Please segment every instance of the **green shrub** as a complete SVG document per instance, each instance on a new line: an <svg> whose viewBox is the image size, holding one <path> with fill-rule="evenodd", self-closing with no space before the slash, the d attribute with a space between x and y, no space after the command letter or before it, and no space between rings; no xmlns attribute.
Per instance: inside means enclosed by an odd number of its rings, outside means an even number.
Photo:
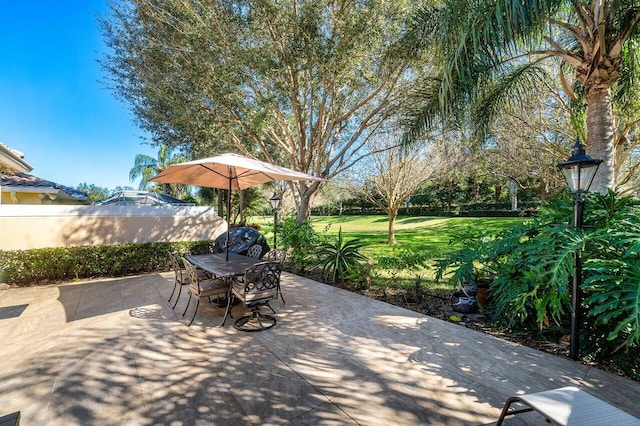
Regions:
<svg viewBox="0 0 640 426"><path fill-rule="evenodd" d="M606 194L592 194L586 200L583 230L571 226L573 209L570 201L565 199L555 200L543 206L539 217L502 233L472 260L483 262L490 260L497 277L491 285L492 305L495 320L511 327L548 327L554 323L557 327L566 328L571 309L570 280L574 272L574 255L580 253L584 263L582 289L584 293L583 310L586 314L581 325L581 350L586 358L622 357L627 353L626 364L636 372L640 363L637 352L640 347L640 225L636 219L640 214L639 200L629 197L621 197L610 191Z"/></svg>
<svg viewBox="0 0 640 426"><path fill-rule="evenodd" d="M496 237L494 233L483 230L470 229L461 233L454 235L449 243L450 246L456 246L460 248L450 251L446 254L435 261L434 265L436 269L435 274L436 281L440 281L444 276L450 276L450 280L454 285L474 282L480 284L489 281L495 275L494 254L491 249L491 245Z"/></svg>
<svg viewBox="0 0 640 426"><path fill-rule="evenodd" d="M393 251L391 256L380 256L375 259L378 265L384 269L390 270L401 271L403 270L416 271L429 268L428 262L432 257L429 253L423 250L413 250L403 247L393 246Z"/></svg>
<svg viewBox="0 0 640 426"><path fill-rule="evenodd" d="M310 262L309 258L309 254L315 251L315 250L322 241L322 239L316 232L309 221L305 221L297 225L295 217L289 217L279 224L279 239L281 244L287 247L288 252L286 260L287 266L290 266L294 272L303 272Z"/></svg>
<svg viewBox="0 0 640 426"><path fill-rule="evenodd" d="M594 232L589 234L585 241L584 269L586 278L583 283L586 298L584 302L590 308L588 315L595 320L595 326L605 325L610 329L606 339L613 342L622 341L626 346L640 344L640 224L637 220L640 210L638 200L628 197L616 197L610 192L608 196L602 196L594 198L594 219L602 224Z"/></svg>
<svg viewBox="0 0 640 426"><path fill-rule="evenodd" d="M344 240L341 226L336 240L321 244L315 254L317 257L316 266L321 268L324 278L329 278L333 284L346 279L351 275L359 273L358 267L360 263L365 261L367 258L358 251L364 247L364 243L358 241L354 239L348 241Z"/></svg>
<svg viewBox="0 0 640 426"><path fill-rule="evenodd" d="M162 271L168 270L168 253L175 251L184 254L188 252L195 254L207 253L213 241L194 242L123 244L107 246L89 246L46 248L9 251L0 251L0 281L12 284L24 286L96 277L111 277Z"/></svg>

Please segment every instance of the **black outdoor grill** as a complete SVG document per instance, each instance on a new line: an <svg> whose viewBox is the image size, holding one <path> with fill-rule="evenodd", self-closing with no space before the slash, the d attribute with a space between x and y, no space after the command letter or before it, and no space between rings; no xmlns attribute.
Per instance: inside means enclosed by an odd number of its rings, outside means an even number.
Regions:
<svg viewBox="0 0 640 426"><path fill-rule="evenodd" d="M229 229L229 239L230 241L229 252L242 255L245 255L250 247L256 244L262 246L262 254L267 253L270 249L265 237L258 231L254 228L250 227L238 227ZM216 239L216 247L219 252L225 252L226 234L225 232Z"/></svg>

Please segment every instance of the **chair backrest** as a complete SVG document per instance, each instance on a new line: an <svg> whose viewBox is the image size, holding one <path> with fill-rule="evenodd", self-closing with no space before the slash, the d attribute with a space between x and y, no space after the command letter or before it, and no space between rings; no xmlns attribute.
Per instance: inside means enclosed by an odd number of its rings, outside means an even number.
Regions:
<svg viewBox="0 0 640 426"><path fill-rule="evenodd" d="M198 275L195 266L188 261L183 256L182 261L189 276L189 286L195 294L201 294L201 288L200 290Z"/></svg>
<svg viewBox="0 0 640 426"><path fill-rule="evenodd" d="M247 251L246 256L257 259L259 259L261 254L262 254L262 246L257 244L255 244L250 247Z"/></svg>
<svg viewBox="0 0 640 426"><path fill-rule="evenodd" d="M281 271L281 263L273 261L264 261L256 264L245 270L243 284L243 298L245 303L257 302L262 301L266 301L277 297Z"/></svg>
<svg viewBox="0 0 640 426"><path fill-rule="evenodd" d="M268 252L264 255L264 260L275 261L281 263L279 264L283 264L286 256L286 251L282 249L273 249Z"/></svg>
<svg viewBox="0 0 640 426"><path fill-rule="evenodd" d="M170 259L170 265L173 270L174 270L175 276L176 281L181 281L183 268L180 266L177 255L176 253L169 253Z"/></svg>

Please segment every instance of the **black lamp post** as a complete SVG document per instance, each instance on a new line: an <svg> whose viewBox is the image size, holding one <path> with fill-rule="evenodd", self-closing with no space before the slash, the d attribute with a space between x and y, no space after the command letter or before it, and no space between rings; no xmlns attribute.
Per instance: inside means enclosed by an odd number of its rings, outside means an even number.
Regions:
<svg viewBox="0 0 640 426"><path fill-rule="evenodd" d="M277 248L277 241L276 237L277 233L277 216L278 210L281 200L281 199L277 194L275 191L274 192L270 199L269 200L271 204L274 214L274 249Z"/></svg>
<svg viewBox="0 0 640 426"><path fill-rule="evenodd" d="M572 154L567 161L559 163L557 167L563 174L573 198L573 226L578 229L582 228L583 224L583 216L584 204L583 195L588 191L599 166L603 160L599 159L594 159L587 155L583 144L577 139L572 151ZM574 254L574 274L572 280L572 306L570 340L570 357L574 360L578 360L579 350L579 326L581 318L580 314L581 300L580 288L582 280L582 262L579 251Z"/></svg>

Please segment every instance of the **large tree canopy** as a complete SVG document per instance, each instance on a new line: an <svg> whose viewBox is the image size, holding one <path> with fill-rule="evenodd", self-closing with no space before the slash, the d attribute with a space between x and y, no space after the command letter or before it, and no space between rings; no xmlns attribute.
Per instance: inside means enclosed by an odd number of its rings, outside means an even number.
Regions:
<svg viewBox="0 0 640 426"><path fill-rule="evenodd" d="M473 0L443 0L438 7L426 7L417 14L400 50L401 54L427 48L440 58L441 67L420 94L422 101L412 118L414 136L429 128L434 119L453 119L471 105L475 122L483 132L505 105L517 106L525 95L536 88L535 82L550 78L542 65L550 61L558 65L564 89L577 103L586 105L586 123L589 154L604 161L593 184L595 190L604 191L615 186L616 139L613 106L614 102L629 103L638 96L638 79L640 75L640 61L638 54L640 6L637 0Z"/></svg>
<svg viewBox="0 0 640 426"><path fill-rule="evenodd" d="M331 178L357 161L360 149L401 102L409 80L405 60L382 61L387 48L399 39L402 29L400 22L408 12L405 0L189 0L168 2L160 0L131 0L124 3L113 3L111 14L101 21L103 32L111 51L102 62L110 74L114 92L130 105L141 127L150 132L156 142L192 150L192 156L204 156L226 148L322 177ZM295 183L299 221L309 216L311 199L321 183Z"/></svg>

